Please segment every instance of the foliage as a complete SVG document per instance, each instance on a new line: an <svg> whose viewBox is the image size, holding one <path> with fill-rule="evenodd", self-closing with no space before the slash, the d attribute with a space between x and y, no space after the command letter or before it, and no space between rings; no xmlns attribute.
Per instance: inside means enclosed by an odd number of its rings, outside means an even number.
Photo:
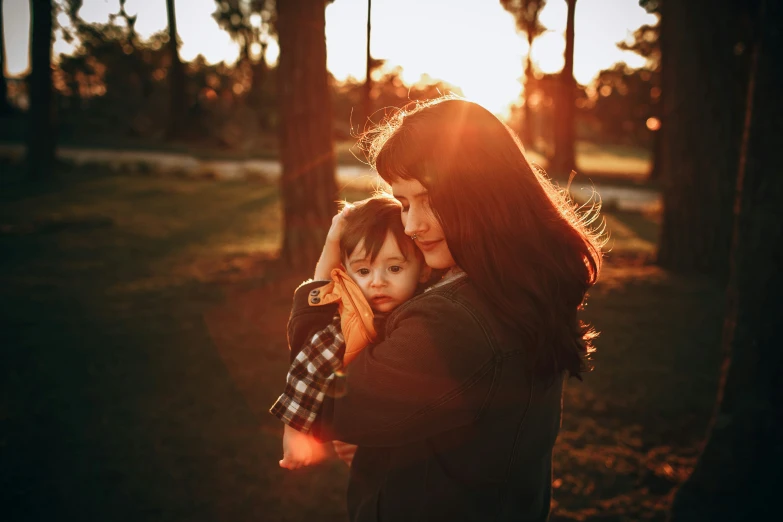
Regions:
<svg viewBox="0 0 783 522"><path fill-rule="evenodd" d="M378 108L370 117L370 122L357 121L358 109L361 105L364 82L350 78L341 84L334 84L333 91L333 107L337 137L344 139L363 131L366 125L379 122L395 110L415 101L437 98L444 94L452 93L462 95L461 89L443 81L424 76L417 82L412 85L405 84L401 77L402 69L398 67L383 71L380 77L373 81L371 93L372 105Z"/></svg>
<svg viewBox="0 0 783 522"><path fill-rule="evenodd" d="M264 59L264 55L270 39L275 36L275 17L274 0L216 0L217 10L213 13L213 17L221 28L227 31L240 46L241 52L241 60L251 60L256 61Z"/></svg>
<svg viewBox="0 0 783 522"><path fill-rule="evenodd" d="M156 146L166 140L170 58L164 49L170 39L164 30L143 41L135 31L135 16L124 11L124 0L106 24L87 24L77 16L82 0L60 0L54 5L62 15L57 30L77 45L74 52L54 60L54 81L60 113L58 131L65 143L110 143L121 147L124 139L134 146ZM237 64L207 64L201 56L186 65L187 133L176 143L248 153L275 149L278 115L275 67L270 67L263 58L263 49L276 34L274 0L216 0L215 20L240 44L242 54ZM620 44L622 48L635 51L651 60L646 69L654 74L648 81L646 72L609 70L601 73L595 86L577 86L576 133L581 139L647 146L651 133L643 126L655 95L643 92L643 85L657 86L657 41L652 41L656 26L640 28L629 41ZM414 100L432 98L448 92L461 93L457 87L425 76L410 86L403 81L400 70L391 68L381 59L373 59L372 122L378 122L390 110ZM524 143L532 149L546 151L551 143L555 81L532 70L525 84L533 138ZM366 127L361 115L361 83L351 78L343 82L330 81L334 106L334 131L337 139L349 139ZM503 5L515 14L522 29L545 3L504 0ZM17 105L24 106L24 83L9 82L9 96ZM525 113L518 107L512 108L509 124L522 134ZM20 130L4 129L3 136L13 139ZM603 98L600 93L605 84L611 86L612 94Z"/></svg>
<svg viewBox="0 0 783 522"><path fill-rule="evenodd" d="M651 140L651 131L647 125L647 120L656 115L656 106L661 93L658 83L657 72L644 69L630 69L623 63L618 63L612 68L601 71L595 81L590 116L593 127L605 140L614 143L638 143L649 144Z"/></svg>
<svg viewBox="0 0 783 522"><path fill-rule="evenodd" d="M544 32L547 29L539 22L539 15L547 0L500 0L501 5L514 16L517 26L518 31L526 33L531 41Z"/></svg>
<svg viewBox="0 0 783 522"><path fill-rule="evenodd" d="M654 25L645 24L635 30L633 34L631 42L622 42L618 43L618 47L623 50L635 52L649 61L645 68L657 71L660 66L661 52L659 39L660 37L660 24L659 22Z"/></svg>

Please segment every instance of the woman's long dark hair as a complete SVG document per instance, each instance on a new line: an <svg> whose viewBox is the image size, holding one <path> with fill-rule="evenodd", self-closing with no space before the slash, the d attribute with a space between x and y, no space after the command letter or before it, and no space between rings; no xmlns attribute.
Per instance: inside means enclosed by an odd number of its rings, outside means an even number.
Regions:
<svg viewBox="0 0 783 522"><path fill-rule="evenodd" d="M590 227L597 216L596 205L582 216L566 193L552 184L543 171L529 163L517 138L498 118L477 104L453 97L445 97L402 110L366 137L371 162L386 182L391 183L398 179L415 179L428 189L431 205L442 226L448 246L457 264L465 270L502 322L520 332L538 373L553 376L566 371L575 376L591 368L589 362L595 331L576 318L587 291L597 280L601 264L601 245L598 231Z"/></svg>

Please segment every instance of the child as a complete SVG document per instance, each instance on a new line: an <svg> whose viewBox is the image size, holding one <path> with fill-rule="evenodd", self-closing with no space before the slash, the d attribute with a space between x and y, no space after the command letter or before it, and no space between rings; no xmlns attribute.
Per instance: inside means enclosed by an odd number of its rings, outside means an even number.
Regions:
<svg viewBox="0 0 783 522"><path fill-rule="evenodd" d="M339 302L338 313L334 320L345 339L346 349L342 364L347 365L363 348L377 339L380 329L375 326L384 316L415 295L421 284L428 280L431 272L424 262L421 252L404 232L400 216L401 205L398 201L386 195L379 195L356 203L342 212L344 222L340 238L340 253L344 269L332 269L332 282L310 292L310 307ZM292 469L313 463L323 458L323 450L318 443L306 433L314 418L291 418L289 404L282 404L283 394L269 411L285 422L283 441L284 458L279 462L281 467ZM314 395L306 390L296 390L296 396L307 402L307 410L316 412L324 397L323 393Z"/></svg>

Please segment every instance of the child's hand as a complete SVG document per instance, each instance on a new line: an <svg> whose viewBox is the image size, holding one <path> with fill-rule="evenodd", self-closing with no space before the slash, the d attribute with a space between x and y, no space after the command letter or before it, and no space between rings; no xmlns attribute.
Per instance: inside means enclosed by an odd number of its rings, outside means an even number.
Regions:
<svg viewBox="0 0 783 522"><path fill-rule="evenodd" d="M327 235L326 242L335 242L339 244L339 242L345 222L345 217L353 211L353 207L350 203L346 203L344 207L333 217L331 225Z"/></svg>
<svg viewBox="0 0 783 522"><path fill-rule="evenodd" d="M325 452L321 444L316 439L309 435L300 432L286 425L284 428L283 441L283 450L284 454L283 459L278 462L281 467L292 470L319 462L325 458Z"/></svg>
<svg viewBox="0 0 783 522"><path fill-rule="evenodd" d="M330 280L332 269L337 268L341 265L340 250L340 239L345 223L345 218L354 208L350 205L346 205L343 209L334 216L320 257L317 263L313 279L318 280Z"/></svg>

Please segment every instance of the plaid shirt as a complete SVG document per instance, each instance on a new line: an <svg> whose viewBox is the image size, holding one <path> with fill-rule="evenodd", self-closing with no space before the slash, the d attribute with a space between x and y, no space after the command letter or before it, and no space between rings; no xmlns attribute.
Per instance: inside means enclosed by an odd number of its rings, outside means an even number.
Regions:
<svg viewBox="0 0 783 522"><path fill-rule="evenodd" d="M270 409L269 412L286 424L303 433L309 433L329 390L343 366L342 361L338 354L346 346L340 327L340 316L336 315L330 324L324 329L316 333L297 355L291 365L287 376L285 390Z"/></svg>

